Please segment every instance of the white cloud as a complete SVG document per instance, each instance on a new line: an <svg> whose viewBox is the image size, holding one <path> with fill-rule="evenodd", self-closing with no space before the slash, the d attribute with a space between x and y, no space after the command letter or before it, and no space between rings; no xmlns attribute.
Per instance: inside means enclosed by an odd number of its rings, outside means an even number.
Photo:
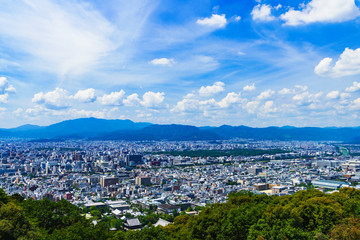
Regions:
<svg viewBox="0 0 360 240"><path fill-rule="evenodd" d="M355 110L360 109L360 98L358 98L352 101L350 106L348 107L352 110Z"/></svg>
<svg viewBox="0 0 360 240"><path fill-rule="evenodd" d="M206 109L212 106L217 106L218 104L214 98L213 100L213 98L201 101L198 98L195 94L189 93L180 101L169 111L174 112L178 112L182 113L193 112L198 112L203 111L205 115Z"/></svg>
<svg viewBox="0 0 360 240"><path fill-rule="evenodd" d="M255 6L251 13L252 17L253 20L258 21L271 21L276 19L274 18L276 17L272 16L271 11L272 7L270 5L264 4L257 4L259 5Z"/></svg>
<svg viewBox="0 0 360 240"><path fill-rule="evenodd" d="M243 87L243 91L254 91L256 89L255 84L251 84L253 85L247 85Z"/></svg>
<svg viewBox="0 0 360 240"><path fill-rule="evenodd" d="M344 90L347 92L355 92L359 90L360 90L360 82L358 82L354 81L352 86L349 87Z"/></svg>
<svg viewBox="0 0 360 240"><path fill-rule="evenodd" d="M124 105L127 106L131 107L138 106L140 104L141 100L139 98L138 94L135 93L130 95L125 99L123 101Z"/></svg>
<svg viewBox="0 0 360 240"><path fill-rule="evenodd" d="M52 91L45 93L42 92L35 94L33 98L32 97L32 102L38 104L42 104L51 109L57 109L66 108L70 106L68 101L70 98L67 91L63 89L59 88L57 88L53 91Z"/></svg>
<svg viewBox="0 0 360 240"><path fill-rule="evenodd" d="M221 28L225 27L227 23L227 18L226 20L225 14L220 15L216 14L212 14L212 16L208 18L198 19L197 22L198 24L207 26L217 28Z"/></svg>
<svg viewBox="0 0 360 240"><path fill-rule="evenodd" d="M240 103L244 101L240 96L241 95L234 92L229 92L231 93L228 93L226 97L225 97L217 103L221 108L227 108L233 104L238 103Z"/></svg>
<svg viewBox="0 0 360 240"><path fill-rule="evenodd" d="M300 10L291 9L287 12L281 15L280 18L285 21L285 24L294 26L299 25L307 24L317 22L342 22L354 19L360 16L360 12L356 5L354 0L312 0L307 4Z"/></svg>
<svg viewBox="0 0 360 240"><path fill-rule="evenodd" d="M293 92L293 90L292 89L284 88L282 90L278 91L278 93L283 95L292 94Z"/></svg>
<svg viewBox="0 0 360 240"><path fill-rule="evenodd" d="M3 1L0 16L0 32L6 46L26 55L32 57L30 63L24 57L22 67L35 68L56 73L61 75L76 74L82 73L93 69L93 67L99 64L101 58L105 56L117 48L120 44L115 44L112 39L116 33L116 28L89 4L85 4L74 1L66 3L58 3L54 1L46 0L41 0L37 1L21 1L16 3L11 1Z"/></svg>
<svg viewBox="0 0 360 240"><path fill-rule="evenodd" d="M274 95L276 93L272 90L271 89L267 90L259 94L257 97L258 100L262 100L267 99Z"/></svg>
<svg viewBox="0 0 360 240"><path fill-rule="evenodd" d="M83 117L90 118L88 117L102 118L106 118L106 112L104 111L98 111L79 109L81 110L75 109L70 109L66 111L54 112L53 113L53 114L66 115L70 116L72 118L79 118Z"/></svg>
<svg viewBox="0 0 360 240"><path fill-rule="evenodd" d="M199 107L199 100L192 98L184 98L184 99L178 102L177 103L171 110L171 112L188 112L197 111Z"/></svg>
<svg viewBox="0 0 360 240"><path fill-rule="evenodd" d="M295 104L302 105L309 105L315 102L319 102L319 98L324 94L321 92L319 92L315 94L312 94L307 91L294 95L292 99L297 103Z"/></svg>
<svg viewBox="0 0 360 240"><path fill-rule="evenodd" d="M307 91L308 87L303 85L294 85L296 86L292 89L287 88L283 88L283 89L278 91L278 93L282 95L295 94L302 92Z"/></svg>
<svg viewBox="0 0 360 240"><path fill-rule="evenodd" d="M360 74L360 48L354 50L347 48L346 48L337 61L334 66L331 66L332 60L334 59L330 58L324 58L315 68L314 72L319 75L334 77L341 77L353 75Z"/></svg>
<svg viewBox="0 0 360 240"><path fill-rule="evenodd" d="M9 94L7 93L3 94L0 94L0 103L7 103L8 101Z"/></svg>
<svg viewBox="0 0 360 240"><path fill-rule="evenodd" d="M338 91L333 91L329 92L326 96L327 98L332 99L336 99L340 97L340 92Z"/></svg>
<svg viewBox="0 0 360 240"><path fill-rule="evenodd" d="M0 94L11 93L15 93L16 91L16 90L13 85L10 84L6 77L0 77Z"/></svg>
<svg viewBox="0 0 360 240"><path fill-rule="evenodd" d="M81 102L92 102L96 100L95 91L96 90L92 88L88 88L90 89L80 90L75 94L73 98Z"/></svg>
<svg viewBox="0 0 360 240"><path fill-rule="evenodd" d="M244 107L248 112L249 113L255 113L260 103L259 101L250 101L249 103L248 101Z"/></svg>
<svg viewBox="0 0 360 240"><path fill-rule="evenodd" d="M283 7L281 6L283 5L279 4L275 7L273 7L277 10L279 10L279 9Z"/></svg>
<svg viewBox="0 0 360 240"><path fill-rule="evenodd" d="M174 59L162 58L157 58L152 60L151 59L150 64L155 65L172 65L174 63Z"/></svg>
<svg viewBox="0 0 360 240"><path fill-rule="evenodd" d="M216 82L211 86L205 86L207 87L202 86L199 90L200 97L201 96L210 96L224 91L224 87L225 85L224 83L219 81L220 82Z"/></svg>
<svg viewBox="0 0 360 240"><path fill-rule="evenodd" d="M349 93L341 93L340 96L341 99L343 100L351 97L351 94Z"/></svg>
<svg viewBox="0 0 360 240"><path fill-rule="evenodd" d="M239 16L233 16L233 18L235 22L239 22L241 19L241 17Z"/></svg>
<svg viewBox="0 0 360 240"><path fill-rule="evenodd" d="M319 62L319 64L315 67L314 72L319 75L322 75L328 73L330 70L330 65L332 61L332 58L327 58L329 57L325 58Z"/></svg>
<svg viewBox="0 0 360 240"><path fill-rule="evenodd" d="M157 93L149 91L144 94L143 97L142 101L139 103L145 107L152 108L154 108L159 107L159 106L163 101L165 97L164 98L165 93L161 92L157 92Z"/></svg>
<svg viewBox="0 0 360 240"><path fill-rule="evenodd" d="M117 92L113 92L109 94L105 94L101 97L98 98L99 102L104 105L121 105L122 103L122 101L125 95L125 91L121 89L121 90Z"/></svg>
<svg viewBox="0 0 360 240"><path fill-rule="evenodd" d="M273 113L278 111L279 110L275 107L274 106L274 102L272 101L266 101L261 110L265 113Z"/></svg>

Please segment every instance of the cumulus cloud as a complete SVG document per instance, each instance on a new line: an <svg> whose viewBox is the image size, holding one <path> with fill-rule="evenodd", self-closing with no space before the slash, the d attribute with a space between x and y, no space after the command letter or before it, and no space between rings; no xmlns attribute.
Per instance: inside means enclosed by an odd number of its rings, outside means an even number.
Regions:
<svg viewBox="0 0 360 240"><path fill-rule="evenodd" d="M212 16L207 18L198 19L197 21L197 25L198 24L211 27L217 28L221 28L225 27L227 23L227 18L226 20L225 14L220 15L216 14L212 14Z"/></svg>
<svg viewBox="0 0 360 240"><path fill-rule="evenodd" d="M224 91L224 87L225 85L224 83L219 81L220 82L215 82L213 85L204 87L203 85L199 90L200 97L201 96L210 96Z"/></svg>
<svg viewBox="0 0 360 240"><path fill-rule="evenodd" d="M7 103L8 101L9 94L7 93L3 94L0 94L0 103Z"/></svg>
<svg viewBox="0 0 360 240"><path fill-rule="evenodd" d="M191 98L184 98L175 105L171 110L171 112L187 112L196 111L198 110L199 100Z"/></svg>
<svg viewBox="0 0 360 240"><path fill-rule="evenodd" d="M17 92L14 86L10 84L6 77L0 77L0 103L6 103L8 102L9 94Z"/></svg>
<svg viewBox="0 0 360 240"><path fill-rule="evenodd" d="M296 93L307 91L308 87L303 85L294 85L296 86L292 89L286 88L284 88L278 91L279 94L283 95L294 94L298 94Z"/></svg>
<svg viewBox="0 0 360 240"><path fill-rule="evenodd" d="M358 82L354 81L352 86L349 87L344 90L347 92L355 92L359 90L360 90L360 82Z"/></svg>
<svg viewBox="0 0 360 240"><path fill-rule="evenodd" d="M236 16L236 15L232 17L232 18L234 22L238 22L242 19L241 18L240 16Z"/></svg>
<svg viewBox="0 0 360 240"><path fill-rule="evenodd" d="M218 105L222 108L227 108L233 104L240 103L244 101L240 96L241 95L234 92L230 92L232 93L228 93L223 99L218 102Z"/></svg>
<svg viewBox="0 0 360 240"><path fill-rule="evenodd" d="M42 104L51 109L58 109L70 107L69 102L70 97L67 91L61 88L57 88L53 91L52 91L45 93L42 92L35 94L33 98L32 97L32 102L38 104Z"/></svg>
<svg viewBox="0 0 360 240"><path fill-rule="evenodd" d="M16 91L16 90L13 85L10 84L6 77L0 77L0 92L1 94L6 93L15 93Z"/></svg>
<svg viewBox="0 0 360 240"><path fill-rule="evenodd" d="M284 88L283 89L278 91L279 94L283 95L292 94L293 92L293 90L292 89Z"/></svg>
<svg viewBox="0 0 360 240"><path fill-rule="evenodd" d="M280 18L285 21L285 24L293 26L313 23L316 22L342 22L354 19L360 16L360 11L356 5L354 0L313 0L303 6L301 10L297 10L291 9L287 12L281 15Z"/></svg>
<svg viewBox="0 0 360 240"><path fill-rule="evenodd" d="M244 107L245 111L246 109L248 113L255 113L257 110L260 103L259 101L250 101L246 103Z"/></svg>
<svg viewBox="0 0 360 240"><path fill-rule="evenodd" d="M139 99L139 95L135 93L133 94L132 94L128 96L127 97L127 98L123 100L124 105L127 106L131 107L138 106L140 104L141 100Z"/></svg>
<svg viewBox="0 0 360 240"><path fill-rule="evenodd" d="M334 66L331 66L333 59L327 57L320 61L320 62L315 68L314 72L319 75L334 77L340 77L349 76L353 75L360 74L360 48L354 50L347 48L346 48L337 61Z"/></svg>
<svg viewBox="0 0 360 240"><path fill-rule="evenodd" d="M155 65L164 65L162 66L171 65L174 63L174 59L164 58L157 58L152 60L151 59L150 64Z"/></svg>
<svg viewBox="0 0 360 240"><path fill-rule="evenodd" d="M122 101L125 95L125 91L121 90L117 92L113 92L109 94L105 94L101 97L98 98L99 102L104 105L121 105L122 103Z"/></svg>
<svg viewBox="0 0 360 240"><path fill-rule="evenodd" d="M253 20L258 21L271 21L276 19L274 18L276 17L272 16L271 11L272 7L270 5L264 4L258 4L258 5L254 7L251 13L252 17Z"/></svg>
<svg viewBox="0 0 360 240"><path fill-rule="evenodd" d="M266 101L264 105L262 106L261 111L265 113L273 113L278 111L279 110L275 107L274 106L274 101Z"/></svg>
<svg viewBox="0 0 360 240"><path fill-rule="evenodd" d="M267 90L259 94L257 97L258 100L262 100L267 99L273 96L275 93L273 90L269 89L270 90Z"/></svg>
<svg viewBox="0 0 360 240"><path fill-rule="evenodd" d="M256 89L255 84L251 84L253 85L247 85L243 87L243 91L254 91Z"/></svg>
<svg viewBox="0 0 360 240"><path fill-rule="evenodd" d="M88 88L90 89L80 90L75 94L73 98L81 102L92 102L96 100L95 91L96 90L92 88Z"/></svg>
<svg viewBox="0 0 360 240"><path fill-rule="evenodd" d="M186 113L193 112L198 112L202 111L206 116L206 112L209 107L214 107L219 106L215 99L211 98L211 99L204 100L200 100L197 95L191 93L189 94L188 94L169 111L174 112Z"/></svg>
<svg viewBox="0 0 360 240"><path fill-rule="evenodd" d="M326 96L327 98L332 99L336 99L340 97L340 92L338 91L333 91L329 92Z"/></svg>
<svg viewBox="0 0 360 240"><path fill-rule="evenodd" d="M341 92L340 97L342 100L345 99L352 97L351 96L351 94L349 93L342 93Z"/></svg>
<svg viewBox="0 0 360 240"><path fill-rule="evenodd" d="M294 95L292 99L296 102L297 105L309 105L315 102L319 102L319 98L324 94L321 92L319 92L315 94L310 93L307 91Z"/></svg>
<svg viewBox="0 0 360 240"><path fill-rule="evenodd" d="M160 107L158 106L163 102L165 97L164 98L165 93L163 92L157 92L157 93L149 91L144 94L143 97L142 101L139 103L145 107L152 108Z"/></svg>
<svg viewBox="0 0 360 240"><path fill-rule="evenodd" d="M356 110L360 109L360 98L358 98L352 101L350 106L348 107L352 110Z"/></svg>

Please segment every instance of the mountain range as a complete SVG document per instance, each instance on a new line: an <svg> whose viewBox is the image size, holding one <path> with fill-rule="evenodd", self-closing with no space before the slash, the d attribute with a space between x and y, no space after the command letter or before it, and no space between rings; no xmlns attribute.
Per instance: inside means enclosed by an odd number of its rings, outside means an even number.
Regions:
<svg viewBox="0 0 360 240"><path fill-rule="evenodd" d="M162 125L143 122L134 122L130 120L109 120L93 118L79 118L81 119L68 120L47 126L25 125L16 128L4 129L0 129L0 138L21 138L39 140L81 139L94 140L167 140L173 141L178 140L186 141L195 140L221 140L237 138L242 138L260 140L302 140L325 141L339 141L356 143L360 143L360 127L329 127L325 128L313 127L306 127L300 128L288 126L282 127L277 127L255 128L244 126L233 126L225 125L218 127L199 127L173 124L169 125Z"/></svg>

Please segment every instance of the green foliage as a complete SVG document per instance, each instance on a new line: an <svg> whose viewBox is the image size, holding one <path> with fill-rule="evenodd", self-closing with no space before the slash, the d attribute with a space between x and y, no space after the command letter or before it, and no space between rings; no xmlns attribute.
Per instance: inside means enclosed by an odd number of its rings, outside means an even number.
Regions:
<svg viewBox="0 0 360 240"><path fill-rule="evenodd" d="M246 191L230 193L227 203L218 203L207 206L197 215L191 216L184 213L164 214L156 214L150 211L146 216L139 216L139 220L145 227L140 231L123 231L123 221L112 216L107 216L103 214L108 209L89 209L90 213L99 218L98 224L94 226L90 221L81 216L82 210L64 200L59 202L52 202L47 199L37 201L30 199L25 200L19 195L8 196L0 189L0 239L82 239L117 239L121 240L138 239L142 240L159 239L172 239L176 240L185 239L225 240L250 239L334 239L360 239L360 191L353 188L344 188L333 194L327 194L313 189L299 192L289 196L277 196L257 195ZM175 222L165 227L152 227L160 218ZM109 231L110 228L116 228L118 231Z"/></svg>
<svg viewBox="0 0 360 240"><path fill-rule="evenodd" d="M6 204L2 204L0 211L0 239L9 239L7 240L16 239L34 239L37 235L34 228L26 217L25 217L21 207L12 202Z"/></svg>

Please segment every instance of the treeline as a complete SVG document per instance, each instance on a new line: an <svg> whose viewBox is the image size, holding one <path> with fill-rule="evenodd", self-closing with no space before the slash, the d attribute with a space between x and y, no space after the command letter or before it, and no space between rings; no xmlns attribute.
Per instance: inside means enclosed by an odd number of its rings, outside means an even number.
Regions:
<svg viewBox="0 0 360 240"><path fill-rule="evenodd" d="M155 152L151 154L160 154L176 156L193 157L206 157L237 156L254 156L263 155L267 154L272 155L280 153L286 153L289 151L285 151L280 149L271 149L267 150L255 149L232 149L228 150L195 150L173 151Z"/></svg>
<svg viewBox="0 0 360 240"><path fill-rule="evenodd" d="M215 239L224 240L247 239L253 240L266 239L322 239L345 240L360 239L360 191L352 188L343 188L339 192L328 194L315 190L301 191L289 196L278 196L256 195L249 192L230 193L228 202L212 204L195 216L179 215L174 219L174 223L164 227L145 227L140 231L109 231L110 221L101 221L95 226L81 215L81 209L76 207L64 200L56 203L45 200L36 201L31 199L25 200L19 195L8 196L0 189L0 239L99 239L144 240L157 239L161 240L170 239ZM148 223L157 221L152 216L147 219Z"/></svg>

